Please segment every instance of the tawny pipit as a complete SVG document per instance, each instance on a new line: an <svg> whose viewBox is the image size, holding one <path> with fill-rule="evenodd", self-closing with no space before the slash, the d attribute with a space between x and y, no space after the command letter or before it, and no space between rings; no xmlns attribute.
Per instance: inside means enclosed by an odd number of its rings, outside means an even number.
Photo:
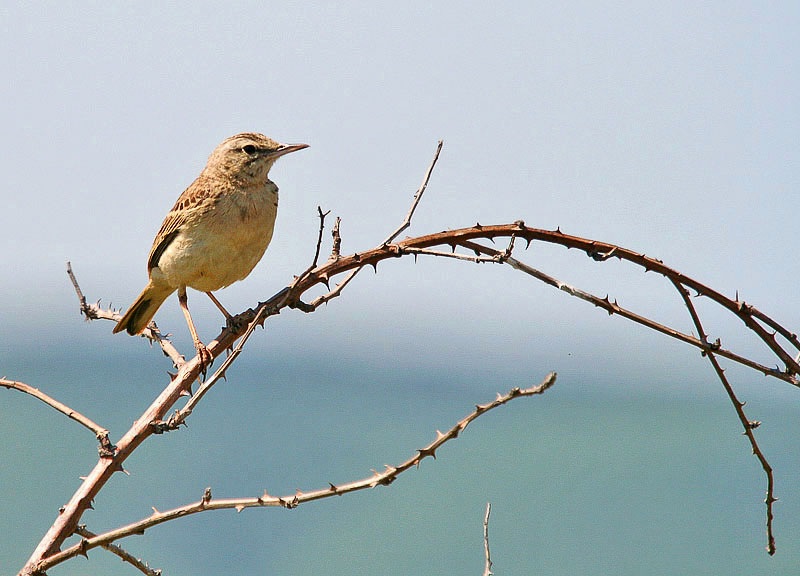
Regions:
<svg viewBox="0 0 800 576"><path fill-rule="evenodd" d="M147 263L149 283L115 327L114 334L124 330L133 335L143 331L167 297L177 290L178 298L203 366L211 360L210 355L199 338L187 306L187 286L206 293L229 320L231 316L211 293L245 278L261 259L272 238L278 203L278 188L268 177L270 169L280 156L309 147L305 144L284 145L257 133L242 133L226 139L213 151L200 175L181 195L165 219L153 243Z"/></svg>

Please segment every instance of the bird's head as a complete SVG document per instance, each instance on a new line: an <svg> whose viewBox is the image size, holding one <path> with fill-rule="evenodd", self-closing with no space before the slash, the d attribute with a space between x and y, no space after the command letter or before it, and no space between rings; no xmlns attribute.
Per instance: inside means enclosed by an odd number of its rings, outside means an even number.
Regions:
<svg viewBox="0 0 800 576"><path fill-rule="evenodd" d="M209 158L204 171L216 174L223 174L230 178L260 182L266 181L271 167L280 156L309 147L307 144L282 144L258 133L241 133L226 139L213 151Z"/></svg>

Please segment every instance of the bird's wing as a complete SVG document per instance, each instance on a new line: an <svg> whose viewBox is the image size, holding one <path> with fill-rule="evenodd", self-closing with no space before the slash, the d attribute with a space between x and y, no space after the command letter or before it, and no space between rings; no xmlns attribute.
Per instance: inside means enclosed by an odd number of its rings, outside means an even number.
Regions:
<svg viewBox="0 0 800 576"><path fill-rule="evenodd" d="M209 206L209 201L211 197L199 179L183 192L165 218L156 236L148 258L148 272L153 268L158 266L160 258L164 252L174 240L191 215L196 216L198 211L205 211Z"/></svg>
<svg viewBox="0 0 800 576"><path fill-rule="evenodd" d="M157 236L148 259L148 272L159 265L160 258L164 252L180 232L179 224L171 232L163 233L164 226ZM175 222L177 219L173 219Z"/></svg>

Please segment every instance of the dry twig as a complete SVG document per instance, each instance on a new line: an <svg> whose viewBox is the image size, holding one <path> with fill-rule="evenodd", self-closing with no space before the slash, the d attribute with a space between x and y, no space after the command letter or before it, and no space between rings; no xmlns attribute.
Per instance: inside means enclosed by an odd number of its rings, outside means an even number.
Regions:
<svg viewBox="0 0 800 576"><path fill-rule="evenodd" d="M262 496L241 498L213 499L208 488L199 501L165 511L154 510L149 517L105 533L86 538L77 544L47 557L36 566L37 571L42 572L72 557L83 554L94 548L107 545L122 538L133 535L142 535L148 529L168 521L199 513L213 510L234 509L238 511L253 507L280 507L291 509L305 503L375 487L388 485L395 481L399 475L413 468L418 468L423 459L430 457L435 458L437 450L449 441L456 439L469 424L482 415L515 399L542 394L556 382L556 373L552 372L545 377L540 384L526 389L514 388L504 395L498 395L494 401L481 405L477 405L473 411L444 433L437 430L435 439L404 462L396 466L386 466L382 472L373 471L372 475L360 480L336 485L330 482L327 487L309 492L298 491L294 494L277 497L264 492Z"/></svg>
<svg viewBox="0 0 800 576"><path fill-rule="evenodd" d="M309 313L339 295L359 271L387 259L420 254L478 262L506 264L545 283L596 306L696 347L708 356L729 394L753 447L768 477L767 501L769 552L775 552L772 531L772 471L756 443L752 431L756 425L747 420L715 357L724 357L774 378L800 386L800 342L796 335L765 314L738 299L732 299L650 257L615 245L564 234L559 229L550 231L526 227L523 221L489 226L481 225L399 240L395 240L409 225L427 185L441 149L441 141L404 222L382 243L372 249L342 256L340 250L339 220L334 225L331 258L324 264L318 264L325 213L320 210L320 232L312 265L285 288L255 308L239 314L207 347L214 359L227 350L232 350L225 362L183 407L166 421L166 415L181 397L186 395L199 374L201 366L198 358L186 361L152 324L148 337L156 340L179 369L172 380L118 442L116 451L101 458L69 501L36 548L21 574L35 574L91 547L105 544L171 518L206 510L226 507L273 506L293 507L301 503L392 482L397 475L430 456L445 442L453 438L480 414L517 396L541 392L515 390L491 404L477 407L473 413L406 462L365 479L312 492L277 498L265 494L259 498L222 500L204 496L200 502L165 513L158 513L140 522L103 535L85 539L79 545L60 551L65 540L78 529L80 518L113 473L122 470L126 458L152 434L174 429L190 415L193 408L236 358L255 327L287 307L296 307ZM599 263L616 258L664 276L678 287L686 302L688 290L715 303L736 316L765 344L783 366L770 368L724 348L718 342L708 343L698 319L696 325L701 337L686 334L622 307L608 298L601 298L552 277L512 257L515 239L555 244L580 250ZM119 320L118 312L87 304L69 265L68 270L77 294L82 314L88 319ZM319 284L329 291L305 305L300 297ZM502 252L483 245L479 241L493 241L498 238L509 238L509 247ZM340 274L345 277L331 290L328 283ZM695 319L696 312L690 302L686 305Z"/></svg>
<svg viewBox="0 0 800 576"><path fill-rule="evenodd" d="M38 389L30 386L21 382L0 378L0 387L4 387L8 389L14 389L32 396L40 400L93 432L100 443L99 452L102 456L107 456L113 453L114 448L109 439L109 431L96 423L86 416L55 399Z"/></svg>
<svg viewBox="0 0 800 576"><path fill-rule="evenodd" d="M483 576L492 576L493 572L491 571L493 563L492 564L489 546L489 532L488 534L489 521L491 510L491 503L487 503L483 524L485 566Z"/></svg>
<svg viewBox="0 0 800 576"><path fill-rule="evenodd" d="M135 568L147 576L161 576L161 570L152 569L144 562L129 553L119 546L115 544L108 543L101 546L105 549L119 557L122 561L130 564ZM79 525L75 532L78 535L86 539L95 538L97 535L90 531L83 525ZM84 543L86 540L82 540Z"/></svg>
<svg viewBox="0 0 800 576"><path fill-rule="evenodd" d="M721 367L714 352L709 350L704 352L725 390L733 406L743 428L744 433L751 445L752 451L759 461L767 479L767 486L765 502L766 506L767 550L769 555L774 555L776 548L773 530L773 503L778 500L774 495L774 481L773 470L760 448L754 435L754 431L760 423L748 419L744 411L744 403L739 400L724 371ZM702 341L707 344L707 335L695 308L689 296L689 292L680 284L673 280L673 284L680 294L689 312L696 329Z"/></svg>

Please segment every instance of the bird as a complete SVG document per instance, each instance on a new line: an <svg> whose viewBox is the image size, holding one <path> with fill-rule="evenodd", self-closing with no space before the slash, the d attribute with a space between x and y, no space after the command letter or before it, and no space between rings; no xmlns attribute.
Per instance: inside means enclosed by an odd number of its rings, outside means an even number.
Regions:
<svg viewBox="0 0 800 576"><path fill-rule="evenodd" d="M240 133L226 139L214 149L201 173L179 197L165 218L153 242L147 261L148 283L134 302L114 327L113 334L125 331L134 336L143 332L167 298L176 292L203 369L214 359L200 339L188 308L187 288L205 292L230 323L232 317L212 293L247 277L261 259L272 239L278 204L278 186L269 179L269 171L279 157L307 148L308 144L282 144L259 133Z"/></svg>

